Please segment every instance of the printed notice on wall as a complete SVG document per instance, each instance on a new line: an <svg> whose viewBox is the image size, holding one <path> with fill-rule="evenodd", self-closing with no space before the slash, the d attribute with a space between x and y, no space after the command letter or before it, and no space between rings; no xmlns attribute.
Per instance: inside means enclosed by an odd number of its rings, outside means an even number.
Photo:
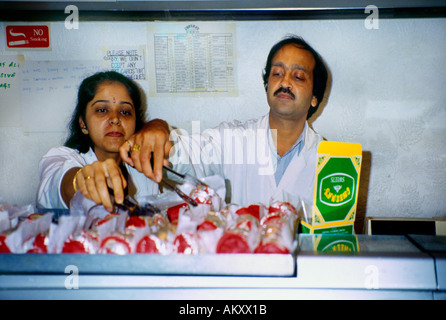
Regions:
<svg viewBox="0 0 446 320"><path fill-rule="evenodd" d="M21 126L20 88L20 69L24 62L24 58L23 55L2 55L0 58L0 126Z"/></svg>
<svg viewBox="0 0 446 320"><path fill-rule="evenodd" d="M145 59L144 46L139 46L141 47L129 48L116 47L110 48L111 47L103 48L104 54L104 63L107 68L120 73L134 80L140 81L147 80L146 76Z"/></svg>
<svg viewBox="0 0 446 320"><path fill-rule="evenodd" d="M152 51L149 55L149 66L151 71L150 78L150 96L160 96L168 94L175 96L181 95L192 96L196 94L220 94L226 96L237 96L235 44L235 23L215 23L205 22L185 23L159 23L149 26L148 39L148 47Z"/></svg>

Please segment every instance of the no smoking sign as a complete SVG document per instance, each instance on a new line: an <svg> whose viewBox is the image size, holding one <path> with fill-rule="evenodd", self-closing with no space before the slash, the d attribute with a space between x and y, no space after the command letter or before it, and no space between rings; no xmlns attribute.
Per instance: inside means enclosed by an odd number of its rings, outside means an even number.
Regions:
<svg viewBox="0 0 446 320"><path fill-rule="evenodd" d="M46 25L11 25L6 27L5 31L6 33L6 41L7 47L11 49L28 48L49 48L50 46L49 27Z"/></svg>

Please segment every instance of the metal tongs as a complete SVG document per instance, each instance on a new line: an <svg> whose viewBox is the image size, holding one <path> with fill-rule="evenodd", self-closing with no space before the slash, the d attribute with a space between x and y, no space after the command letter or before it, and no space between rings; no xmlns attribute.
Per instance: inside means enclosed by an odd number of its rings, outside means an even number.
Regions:
<svg viewBox="0 0 446 320"><path fill-rule="evenodd" d="M182 174L163 164L163 168L180 177L186 182L189 182L194 185L206 185L194 176L187 174ZM177 187L168 182L164 179L162 179L161 183L163 183L168 187L174 190L177 194L179 196L189 204L195 207L199 204L193 199L187 195L183 192Z"/></svg>
<svg viewBox="0 0 446 320"><path fill-rule="evenodd" d="M113 205L119 209L126 211L128 211L128 215L131 216L152 216L157 213L161 213L161 210L155 206L149 203L147 203L142 206L139 205L133 198L128 195L126 195L122 204L117 204L114 200L114 194L113 190L109 187L109 193L112 197L114 202Z"/></svg>
<svg viewBox="0 0 446 320"><path fill-rule="evenodd" d="M119 204L115 203L113 204L120 209L128 211L128 215L131 216L152 216L157 213L160 213L161 211L160 209L156 207L149 203L147 203L142 206L138 205L137 203L133 202L127 198L125 198L123 202L123 204Z"/></svg>
<svg viewBox="0 0 446 320"><path fill-rule="evenodd" d="M206 184L197 178L189 174L182 174L165 165L163 165L163 168L178 176L184 180L186 182L188 182L196 186L198 185L207 186L207 184Z"/></svg>
<svg viewBox="0 0 446 320"><path fill-rule="evenodd" d="M186 201L189 204L195 207L198 206L198 203L193 199L180 190L179 188L169 183L165 180L163 179L161 182L165 184L167 186L175 191L179 197Z"/></svg>

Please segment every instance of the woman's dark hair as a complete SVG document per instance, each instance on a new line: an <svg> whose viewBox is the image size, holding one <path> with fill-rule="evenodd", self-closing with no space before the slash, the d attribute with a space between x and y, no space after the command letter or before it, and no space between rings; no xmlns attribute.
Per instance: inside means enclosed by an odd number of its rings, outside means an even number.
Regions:
<svg viewBox="0 0 446 320"><path fill-rule="evenodd" d="M79 88L76 107L72 115L69 126L69 135L65 143L65 146L78 150L82 153L86 153L93 144L89 136L90 135L83 134L79 122L79 118L85 120L87 104L94 98L99 85L108 82L118 82L122 84L126 87L134 105L136 116L135 132L142 128L145 122L145 112L142 105L141 98L141 93L137 85L132 80L117 72L113 71L109 71L105 72L99 72L83 80Z"/></svg>
<svg viewBox="0 0 446 320"><path fill-rule="evenodd" d="M304 40L300 37L292 35L286 37L272 47L268 56L266 65L263 74L263 79L265 90L267 89L268 81L272 65L272 61L276 53L283 47L287 45L291 44L308 51L312 54L315 60L315 67L313 71L313 94L317 99L317 106L310 108L307 117L308 120L318 108L324 97L325 90L327 85L328 73L327 69L322 59L318 53Z"/></svg>

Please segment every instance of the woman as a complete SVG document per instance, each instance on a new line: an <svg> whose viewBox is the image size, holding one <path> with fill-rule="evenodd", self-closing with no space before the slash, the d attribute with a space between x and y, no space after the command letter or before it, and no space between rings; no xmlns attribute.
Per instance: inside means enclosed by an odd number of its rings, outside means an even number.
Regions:
<svg viewBox="0 0 446 320"><path fill-rule="evenodd" d="M113 190L115 203L122 204L126 192L138 200L142 197L158 193L158 185L133 168L122 162L119 153L119 147L144 124L144 111L141 104L141 98L139 88L130 79L116 72L111 71L97 73L87 78L81 83L78 94L78 101L70 122L70 134L64 146L53 148L43 157L39 165L40 175L40 183L37 195L37 208L68 208L71 200L76 191L80 190L84 196L104 206L107 210L112 211L113 205L108 188ZM139 146L135 145L132 150Z"/></svg>

